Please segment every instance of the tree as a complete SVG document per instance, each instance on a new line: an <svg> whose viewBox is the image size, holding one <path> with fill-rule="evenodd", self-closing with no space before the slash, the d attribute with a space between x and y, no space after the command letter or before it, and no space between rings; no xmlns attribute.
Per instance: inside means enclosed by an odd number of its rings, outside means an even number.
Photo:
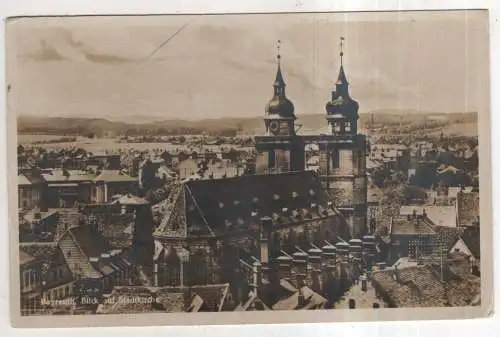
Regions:
<svg viewBox="0 0 500 337"><path fill-rule="evenodd" d="M410 184L416 186L423 188L427 188L427 189L434 185L437 185L437 178L436 171L431 168L426 166L422 166L417 169L414 176L410 179Z"/></svg>

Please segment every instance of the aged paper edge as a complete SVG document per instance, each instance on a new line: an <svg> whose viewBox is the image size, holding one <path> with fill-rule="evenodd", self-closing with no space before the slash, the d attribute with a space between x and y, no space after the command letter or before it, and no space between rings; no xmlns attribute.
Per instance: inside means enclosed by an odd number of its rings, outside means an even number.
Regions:
<svg viewBox="0 0 500 337"><path fill-rule="evenodd" d="M17 116L7 113L7 147L8 197L9 239L10 261L9 265L11 325L16 328L110 327L131 326L171 326L257 324L290 324L349 322L397 321L485 318L493 314L493 234L491 150L491 99L490 70L484 77L479 89L484 92L488 113L478 115L479 168L480 182L480 215L483 225L481 232L481 270L481 307L422 308L358 309L352 310L344 309L304 311L239 312L144 314L53 316L20 316L19 276L18 221L16 201L18 198L16 174L17 170ZM6 53L6 81L15 76L17 69ZM15 43L8 34L9 19L5 21L6 41L5 48L13 48ZM487 32L489 24L489 10L473 10L481 13ZM490 58L488 57L488 71L490 68Z"/></svg>

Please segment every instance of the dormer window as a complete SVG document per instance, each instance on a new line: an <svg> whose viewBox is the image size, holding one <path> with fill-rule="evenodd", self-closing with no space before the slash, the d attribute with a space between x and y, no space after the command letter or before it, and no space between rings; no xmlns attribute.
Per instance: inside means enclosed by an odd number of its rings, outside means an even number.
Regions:
<svg viewBox="0 0 500 337"><path fill-rule="evenodd" d="M298 193L296 192L292 192L292 198L297 198L298 197Z"/></svg>
<svg viewBox="0 0 500 337"><path fill-rule="evenodd" d="M346 122L345 125L345 131L347 132L351 132L351 124L350 122Z"/></svg>
<svg viewBox="0 0 500 337"><path fill-rule="evenodd" d="M234 205L238 205L240 202L237 200L236 199L233 203Z"/></svg>
<svg viewBox="0 0 500 337"><path fill-rule="evenodd" d="M279 200L280 198L281 197L277 194L274 194L273 197L274 200Z"/></svg>
<svg viewBox="0 0 500 337"><path fill-rule="evenodd" d="M282 212L285 213L288 211L288 208L282 208Z"/></svg>
<svg viewBox="0 0 500 337"><path fill-rule="evenodd" d="M219 203L219 208L223 208L224 207L224 203L220 202Z"/></svg>
<svg viewBox="0 0 500 337"><path fill-rule="evenodd" d="M252 217L254 217L258 216L258 212L256 211L252 211L251 214Z"/></svg>

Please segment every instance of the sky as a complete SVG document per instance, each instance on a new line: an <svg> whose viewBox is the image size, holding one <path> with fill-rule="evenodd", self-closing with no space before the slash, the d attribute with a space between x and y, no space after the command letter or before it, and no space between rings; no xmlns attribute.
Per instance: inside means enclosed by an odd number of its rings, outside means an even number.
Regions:
<svg viewBox="0 0 500 337"><path fill-rule="evenodd" d="M195 119L229 117L247 117L263 115L265 106L273 94L272 84L276 73L276 41L281 40L281 64L287 87L287 96L294 102L296 115L322 113L334 87L340 64L340 36L345 37L344 64L352 95L360 104L360 113L391 109L433 112L485 112L489 108L488 28L487 15L481 11L449 12L353 13L181 16L38 18L15 19L7 24L7 53L8 110L19 115L83 117L142 122L165 119ZM182 27L184 28L152 56L147 56Z"/></svg>

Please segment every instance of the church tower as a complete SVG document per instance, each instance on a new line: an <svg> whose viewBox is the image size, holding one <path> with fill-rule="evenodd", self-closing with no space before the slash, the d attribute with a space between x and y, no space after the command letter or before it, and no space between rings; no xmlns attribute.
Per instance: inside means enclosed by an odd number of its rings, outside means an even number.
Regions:
<svg viewBox="0 0 500 337"><path fill-rule="evenodd" d="M273 96L266 106L264 119L265 129L265 136L255 137L257 154L256 173L278 173L292 171L299 171L305 169L305 159L304 144L300 136L296 136L294 107L293 103L287 98L285 89L286 87L281 68L280 41L278 41L277 64L276 78L273 84Z"/></svg>
<svg viewBox="0 0 500 337"><path fill-rule="evenodd" d="M330 99L326 104L326 116L330 129L330 134L320 144L320 162L319 175L325 187L331 196L336 200L336 204L346 218L351 229L351 235L357 237L363 235L367 229L367 186L366 163L366 136L358 134L359 104L349 94L349 85L344 68L343 60L344 54L343 50L344 38L342 37L340 43L340 68L335 86Z"/></svg>

